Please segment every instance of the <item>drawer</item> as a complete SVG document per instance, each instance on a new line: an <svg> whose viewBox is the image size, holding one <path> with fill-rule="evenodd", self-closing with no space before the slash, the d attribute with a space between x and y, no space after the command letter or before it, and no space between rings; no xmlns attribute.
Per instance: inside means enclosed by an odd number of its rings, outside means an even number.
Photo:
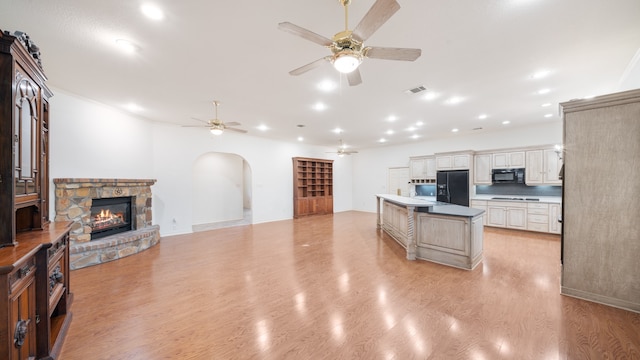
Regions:
<svg viewBox="0 0 640 360"><path fill-rule="evenodd" d="M487 202L488 206L504 207L515 208L527 208L527 204L523 202L519 202L499 201L489 201Z"/></svg>
<svg viewBox="0 0 640 360"><path fill-rule="evenodd" d="M543 223L548 225L548 215L538 215L529 213L527 218L529 223Z"/></svg>
<svg viewBox="0 0 640 360"><path fill-rule="evenodd" d="M482 207L486 207L487 205L487 201L485 200L471 200L471 203L472 207L478 207L476 206Z"/></svg>
<svg viewBox="0 0 640 360"><path fill-rule="evenodd" d="M8 277L9 281L10 290L10 294L14 292L18 291L19 288L23 287L24 283L34 276L36 268L36 261L35 257L30 257L26 262L22 264L11 272Z"/></svg>
<svg viewBox="0 0 640 360"><path fill-rule="evenodd" d="M548 210L548 204L544 203L528 203L527 205L528 209L544 209Z"/></svg>
<svg viewBox="0 0 640 360"><path fill-rule="evenodd" d="M532 222L528 223L527 230L542 232L548 232L548 222L547 224L537 223L530 223Z"/></svg>
<svg viewBox="0 0 640 360"><path fill-rule="evenodd" d="M528 208L528 214L535 214L544 215L548 215L549 211L548 208L543 208L545 209L539 208Z"/></svg>

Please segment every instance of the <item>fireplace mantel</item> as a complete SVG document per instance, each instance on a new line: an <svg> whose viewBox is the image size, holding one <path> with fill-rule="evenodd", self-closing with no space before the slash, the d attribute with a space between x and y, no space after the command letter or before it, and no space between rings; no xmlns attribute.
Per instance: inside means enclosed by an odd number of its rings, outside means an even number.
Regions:
<svg viewBox="0 0 640 360"><path fill-rule="evenodd" d="M158 225L152 225L152 197L151 186L156 183L156 179L112 179L90 178L57 178L52 180L55 186L55 206L56 212L55 221L73 221L70 236L70 256L71 268L75 269L114 260L137 253L157 244L160 239ZM115 198L113 197L132 197L132 209L135 216L135 227L132 231L118 234L91 241L90 212L93 199Z"/></svg>

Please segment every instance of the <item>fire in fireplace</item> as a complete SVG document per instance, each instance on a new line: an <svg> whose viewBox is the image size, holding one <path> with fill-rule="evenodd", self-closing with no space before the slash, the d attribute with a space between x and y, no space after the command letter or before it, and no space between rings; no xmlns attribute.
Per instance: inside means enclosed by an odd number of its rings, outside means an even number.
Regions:
<svg viewBox="0 0 640 360"><path fill-rule="evenodd" d="M129 231L133 229L132 221L131 206L132 197L114 197L116 198L92 199L90 225L91 229L91 240L93 240L119 233Z"/></svg>

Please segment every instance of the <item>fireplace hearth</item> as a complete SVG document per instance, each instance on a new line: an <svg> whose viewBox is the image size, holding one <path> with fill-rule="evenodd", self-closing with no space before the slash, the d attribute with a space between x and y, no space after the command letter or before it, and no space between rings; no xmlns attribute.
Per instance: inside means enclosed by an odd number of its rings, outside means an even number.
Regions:
<svg viewBox="0 0 640 360"><path fill-rule="evenodd" d="M71 270L115 260L134 254L160 243L159 226L152 224L152 197L151 186L157 181L150 179L100 179L78 178L54 178L56 201L55 206L56 212L55 221L73 221L70 236L70 266Z"/></svg>

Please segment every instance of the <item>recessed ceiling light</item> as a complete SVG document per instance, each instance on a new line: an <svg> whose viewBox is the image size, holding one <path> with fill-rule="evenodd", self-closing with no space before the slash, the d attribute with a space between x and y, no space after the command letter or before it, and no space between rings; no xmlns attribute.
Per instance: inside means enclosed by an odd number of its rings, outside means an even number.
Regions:
<svg viewBox="0 0 640 360"><path fill-rule="evenodd" d="M387 130L386 133L388 135L393 135L394 133L394 131L390 129L391 130Z"/></svg>
<svg viewBox="0 0 640 360"><path fill-rule="evenodd" d="M394 122L398 119L397 116L393 115L389 115L387 118L388 121L390 122Z"/></svg>
<svg viewBox="0 0 640 360"><path fill-rule="evenodd" d="M454 132L454 133L459 131L459 129L458 128L454 128L450 131Z"/></svg>
<svg viewBox="0 0 640 360"><path fill-rule="evenodd" d="M300 142L304 141L304 138L301 136L300 136L296 139Z"/></svg>
<svg viewBox="0 0 640 360"><path fill-rule="evenodd" d="M510 124L510 121L506 120L501 123L504 125Z"/></svg>
<svg viewBox="0 0 640 360"><path fill-rule="evenodd" d="M538 90L538 92L536 93L541 94L545 94L550 92L550 89L546 88Z"/></svg>
<svg viewBox="0 0 640 360"><path fill-rule="evenodd" d="M323 103L321 102L317 102L317 103L313 105L313 109L317 111L323 111L328 107Z"/></svg>
<svg viewBox="0 0 640 360"><path fill-rule="evenodd" d="M417 139L420 138L420 135L416 134L415 134L411 135L412 140L413 139Z"/></svg>
<svg viewBox="0 0 640 360"><path fill-rule="evenodd" d="M433 100L439 97L440 95L439 93L432 91L428 91L423 97L423 99L428 100L428 101Z"/></svg>
<svg viewBox="0 0 640 360"><path fill-rule="evenodd" d="M130 103L126 105L125 104L125 108L130 111L135 112L139 112L143 110L143 108L134 103Z"/></svg>
<svg viewBox="0 0 640 360"><path fill-rule="evenodd" d="M405 130L411 132L416 130L416 128L412 126L409 127Z"/></svg>
<svg viewBox="0 0 640 360"><path fill-rule="evenodd" d="M546 114L543 116L546 118L552 117L554 115L550 113Z"/></svg>
<svg viewBox="0 0 640 360"><path fill-rule="evenodd" d="M548 107L552 105L551 103L544 103L540 106L544 107Z"/></svg>
<svg viewBox="0 0 640 360"><path fill-rule="evenodd" d="M328 79L326 79L317 84L317 88L322 91L325 92L330 92L336 89L338 87L337 86L336 82Z"/></svg>
<svg viewBox="0 0 640 360"><path fill-rule="evenodd" d="M124 39L116 39L115 42L116 44L124 53L131 54L135 53L138 49L136 45L129 41Z"/></svg>
<svg viewBox="0 0 640 360"><path fill-rule="evenodd" d="M463 98L455 96L450 98L445 102L445 103L449 105L454 105L458 104L463 101Z"/></svg>
<svg viewBox="0 0 640 360"><path fill-rule="evenodd" d="M158 7L152 4L148 3L141 5L141 10L144 15L153 20L161 20L164 18L164 14L162 10Z"/></svg>
<svg viewBox="0 0 640 360"><path fill-rule="evenodd" d="M417 121L416 124L416 126L420 127L418 126L423 126L424 124L424 122L422 121Z"/></svg>
<svg viewBox="0 0 640 360"><path fill-rule="evenodd" d="M331 131L337 134L339 134L343 132L343 129L342 129L338 127L337 127Z"/></svg>
<svg viewBox="0 0 640 360"><path fill-rule="evenodd" d="M542 70L537 72L532 75L531 76L532 79L540 79L545 77L549 75L550 73L550 71L548 70Z"/></svg>
<svg viewBox="0 0 640 360"><path fill-rule="evenodd" d="M384 143L388 141L384 138L382 138L378 140L380 143Z"/></svg>
<svg viewBox="0 0 640 360"><path fill-rule="evenodd" d="M478 116L478 119L483 120L487 118L488 116L486 114L482 114Z"/></svg>
<svg viewBox="0 0 640 360"><path fill-rule="evenodd" d="M269 129L269 127L263 124L260 125L256 128L260 130L262 131L265 131Z"/></svg>

